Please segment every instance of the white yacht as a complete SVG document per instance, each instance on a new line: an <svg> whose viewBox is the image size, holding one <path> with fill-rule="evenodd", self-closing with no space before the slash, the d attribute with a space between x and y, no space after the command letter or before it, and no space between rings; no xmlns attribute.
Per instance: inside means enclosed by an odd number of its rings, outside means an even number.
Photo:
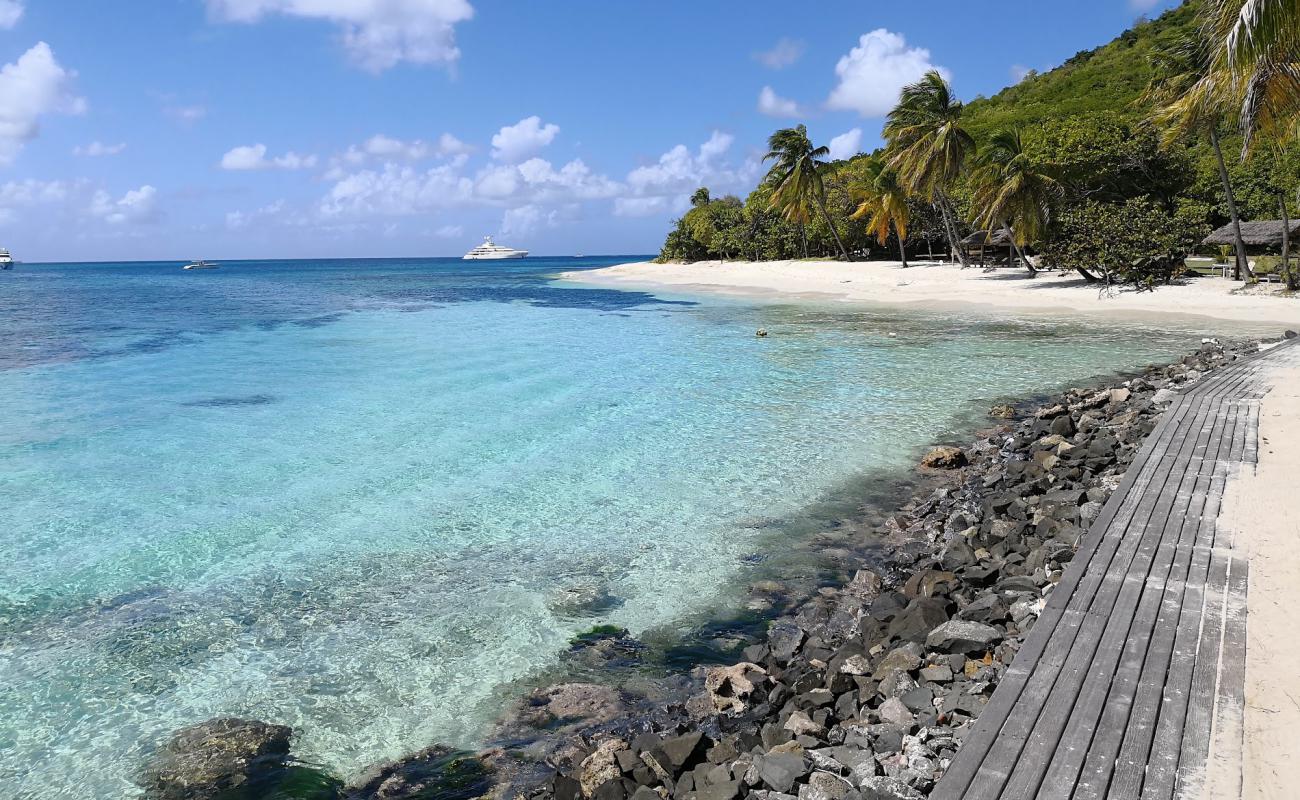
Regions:
<svg viewBox="0 0 1300 800"><path fill-rule="evenodd" d="M529 251L516 249L495 244L490 236L486 236L484 242L471 250L463 256L464 260L514 259L526 257Z"/></svg>
<svg viewBox="0 0 1300 800"><path fill-rule="evenodd" d="M201 260L196 260L184 266L182 270L191 270L214 269L220 268L218 264Z"/></svg>
<svg viewBox="0 0 1300 800"><path fill-rule="evenodd" d="M13 260L8 250L6 249L0 248L0 270L9 270L13 268Z"/></svg>

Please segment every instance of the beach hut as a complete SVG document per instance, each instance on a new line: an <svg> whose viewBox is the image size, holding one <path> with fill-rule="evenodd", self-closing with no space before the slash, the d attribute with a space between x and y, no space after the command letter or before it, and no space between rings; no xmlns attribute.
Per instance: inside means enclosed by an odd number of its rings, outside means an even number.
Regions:
<svg viewBox="0 0 1300 800"><path fill-rule="evenodd" d="M1249 254L1267 254L1281 252L1284 224L1281 220L1260 220L1262 221L1240 222L1243 241ZM1229 224L1216 230L1202 241L1202 246L1235 246L1233 226ZM1300 232L1300 220L1291 220L1289 230L1289 240L1294 245Z"/></svg>
<svg viewBox="0 0 1300 800"><path fill-rule="evenodd" d="M1012 263L1014 252L1010 236L1005 229L999 229L992 231L977 231L967 236L959 242L969 259L978 259L980 266L985 266L987 255L991 252L995 258L1000 257L1003 251L1007 252L1008 263Z"/></svg>

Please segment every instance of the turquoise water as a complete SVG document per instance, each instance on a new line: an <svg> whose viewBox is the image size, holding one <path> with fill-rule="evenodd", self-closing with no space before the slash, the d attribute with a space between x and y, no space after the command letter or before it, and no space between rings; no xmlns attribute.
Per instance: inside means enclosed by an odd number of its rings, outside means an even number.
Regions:
<svg viewBox="0 0 1300 800"><path fill-rule="evenodd" d="M680 299L551 285L548 273L627 259L530 260L486 266L453 261L239 262L208 273L182 273L176 264L28 265L0 276L0 546L0 796L26 798L130 797L138 764L175 728L218 715L251 716L296 727L295 753L345 775L436 741L473 747L504 703L502 687L551 666L576 632L602 622L642 631L726 605L771 543L754 519L790 519L856 475L912 463L916 450L995 398L1036 392L1179 354L1206 331L1172 330ZM615 599L595 616L574 611L568 597L600 589Z"/></svg>

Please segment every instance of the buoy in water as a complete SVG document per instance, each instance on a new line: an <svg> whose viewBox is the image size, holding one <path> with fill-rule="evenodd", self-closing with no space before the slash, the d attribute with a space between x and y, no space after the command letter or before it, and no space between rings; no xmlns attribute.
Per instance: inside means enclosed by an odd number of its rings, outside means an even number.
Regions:
<svg viewBox="0 0 1300 800"><path fill-rule="evenodd" d="M758 337L764 337L768 336L768 330L759 328L754 334Z"/></svg>

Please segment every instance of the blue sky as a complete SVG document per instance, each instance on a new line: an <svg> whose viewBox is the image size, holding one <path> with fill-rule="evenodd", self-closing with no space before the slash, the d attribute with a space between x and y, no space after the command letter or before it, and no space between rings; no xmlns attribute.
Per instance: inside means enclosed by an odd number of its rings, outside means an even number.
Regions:
<svg viewBox="0 0 1300 800"><path fill-rule="evenodd" d="M756 181L763 142L772 129L803 120L816 140L846 154L877 145L882 116L901 84L932 65L946 71L962 98L994 93L1030 68L1044 70L1177 3L1173 0L938 0L932 3L822 2L799 10L776 2L556 0L506 3L481 0L0 0L0 244L28 261L142 259L460 255L486 233L539 254L652 253L695 185L744 194Z"/></svg>

